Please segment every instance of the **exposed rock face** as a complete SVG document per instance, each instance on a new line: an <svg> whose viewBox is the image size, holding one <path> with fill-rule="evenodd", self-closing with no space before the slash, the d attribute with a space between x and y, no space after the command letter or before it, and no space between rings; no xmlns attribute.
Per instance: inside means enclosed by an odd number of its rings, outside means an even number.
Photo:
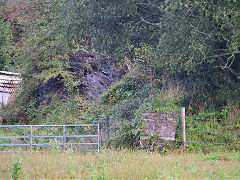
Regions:
<svg viewBox="0 0 240 180"><path fill-rule="evenodd" d="M61 75L56 76L58 77L52 78L45 84L41 85L36 94L37 94L38 98L38 106L45 105L45 104L49 104L51 101L53 94L63 96L64 92L65 92L65 88L64 83L62 80L63 79Z"/></svg>
<svg viewBox="0 0 240 180"><path fill-rule="evenodd" d="M113 81L114 82L120 78L122 73L118 71L114 62L113 59L103 55L95 53L89 53L81 50L72 55L69 60L72 68L68 69L76 74L76 80L79 81L78 92L90 101L91 101L97 98L106 91ZM55 78L51 78L47 83L42 85L37 92L38 96L39 105L48 104L51 100L51 95L56 94L61 96L65 96L68 94L64 85L63 79L61 75L59 75Z"/></svg>
<svg viewBox="0 0 240 180"><path fill-rule="evenodd" d="M79 89L80 89L82 94L88 99L94 99L98 97L105 92L107 88L111 85L111 83L119 79L120 75L120 74L117 70L115 64L112 59L107 57L100 54L93 53L89 53L82 51L78 51L78 52L74 54L74 56L70 58L70 62L72 67L72 71L76 73L77 74L81 74L83 71L84 75L82 76L78 76L78 78L81 82Z"/></svg>

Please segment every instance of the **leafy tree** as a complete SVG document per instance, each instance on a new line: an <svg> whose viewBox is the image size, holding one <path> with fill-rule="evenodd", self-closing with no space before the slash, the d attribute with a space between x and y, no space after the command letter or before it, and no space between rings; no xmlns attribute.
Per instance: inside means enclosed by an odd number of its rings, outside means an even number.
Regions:
<svg viewBox="0 0 240 180"><path fill-rule="evenodd" d="M164 17L160 25L163 33L159 41L159 45L157 46L158 56L164 67L169 67L172 71L174 75L178 80L182 80L186 87L192 90L195 96L210 104L219 104L224 105L230 98L234 99L240 95L233 90L239 89L239 49L239 40L240 36L239 29L239 8L240 4L238 2L230 1L198 1L194 2L185 0L187 1L169 1L164 11ZM222 97L221 100L215 95Z"/></svg>

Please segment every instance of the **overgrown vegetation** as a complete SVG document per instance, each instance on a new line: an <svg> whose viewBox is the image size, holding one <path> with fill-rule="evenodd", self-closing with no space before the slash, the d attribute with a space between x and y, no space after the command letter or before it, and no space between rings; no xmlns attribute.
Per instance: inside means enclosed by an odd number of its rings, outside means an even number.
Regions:
<svg viewBox="0 0 240 180"><path fill-rule="evenodd" d="M143 130L141 113L147 110L157 111L162 110L169 110L179 111L181 106L185 106L189 116L216 119L235 119L240 118L239 108L240 66L240 27L239 16L240 3L235 0L217 0L213 1L201 0L197 1L185 0L168 0L160 1L132 0L118 1L94 0L90 1L84 0L14 1L0 1L0 70L5 70L21 72L24 80L22 87L16 95L16 104L10 104L1 111L0 122L6 124L55 124L100 122L104 130L110 133L110 141L118 145L136 145L139 134ZM120 81L116 82L98 99L93 102L89 102L77 93L78 83L75 74L70 69L69 57L79 50L89 52L103 53L114 57L117 68L123 70L125 74ZM58 77L60 74L67 90L67 96L61 97L56 94L50 94L51 102L43 106L39 106L36 93L40 86L52 78ZM235 132L239 131L238 124L234 123L223 123L205 124L189 119L187 126L197 131L204 128L213 127L219 127L219 131L233 128ZM218 140L223 140L226 135L219 134ZM199 140L198 136L191 136L193 140ZM87 63L82 66L87 69L89 64ZM177 136L177 142L181 137ZM233 141L237 141L237 136Z"/></svg>

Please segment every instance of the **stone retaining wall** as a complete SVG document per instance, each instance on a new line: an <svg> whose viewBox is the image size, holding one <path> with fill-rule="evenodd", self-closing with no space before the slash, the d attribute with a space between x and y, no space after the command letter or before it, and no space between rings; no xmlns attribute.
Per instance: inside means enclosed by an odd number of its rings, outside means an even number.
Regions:
<svg viewBox="0 0 240 180"><path fill-rule="evenodd" d="M142 113L142 117L144 121L145 127L145 132L147 136L156 136L162 139L167 140L175 140L176 127L177 123L177 113L172 111L173 112L169 112L163 111L153 112L149 110Z"/></svg>

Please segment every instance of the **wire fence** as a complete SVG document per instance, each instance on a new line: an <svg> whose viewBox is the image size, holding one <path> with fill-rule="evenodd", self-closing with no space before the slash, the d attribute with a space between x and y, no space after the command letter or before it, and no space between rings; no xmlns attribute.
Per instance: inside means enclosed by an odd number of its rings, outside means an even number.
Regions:
<svg viewBox="0 0 240 180"><path fill-rule="evenodd" d="M184 142L187 149L196 150L202 149L215 150L240 150L240 119L231 119L209 118L201 118L185 117L185 132L186 137L185 142ZM182 121L183 119L184 117L182 117Z"/></svg>

